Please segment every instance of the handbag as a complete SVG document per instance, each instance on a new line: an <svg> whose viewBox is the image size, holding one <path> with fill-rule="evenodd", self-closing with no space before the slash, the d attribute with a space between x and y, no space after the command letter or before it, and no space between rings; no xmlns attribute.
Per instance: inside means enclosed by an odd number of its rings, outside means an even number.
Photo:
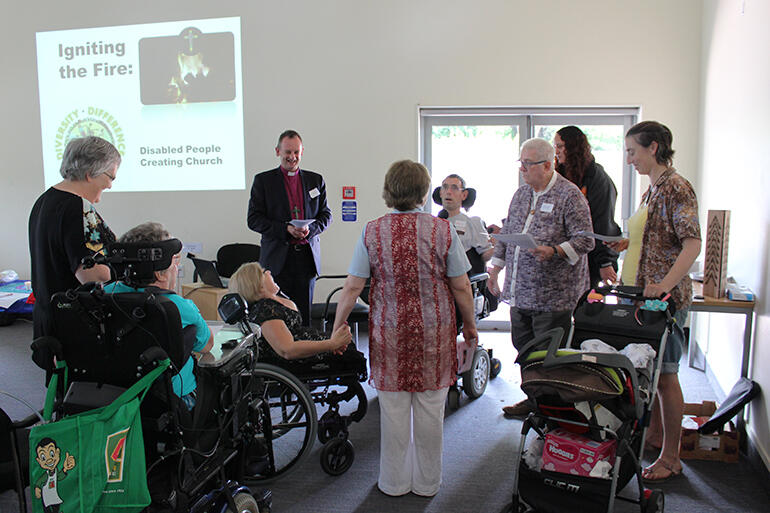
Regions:
<svg viewBox="0 0 770 513"><path fill-rule="evenodd" d="M171 364L166 358L156 367L136 382L109 405L34 427L30 434L30 488L34 513L126 513L137 512L151 503L147 484L145 455L140 413L140 404L152 384ZM59 374L54 373L49 383L43 417L50 420ZM56 368L66 370L66 362L59 361Z"/></svg>

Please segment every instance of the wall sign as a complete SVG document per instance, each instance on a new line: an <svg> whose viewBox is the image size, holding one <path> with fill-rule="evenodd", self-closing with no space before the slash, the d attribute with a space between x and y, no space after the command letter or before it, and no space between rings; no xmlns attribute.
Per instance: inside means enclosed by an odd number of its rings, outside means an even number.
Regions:
<svg viewBox="0 0 770 513"><path fill-rule="evenodd" d="M357 201L342 201L342 220L346 222L355 222L357 219Z"/></svg>

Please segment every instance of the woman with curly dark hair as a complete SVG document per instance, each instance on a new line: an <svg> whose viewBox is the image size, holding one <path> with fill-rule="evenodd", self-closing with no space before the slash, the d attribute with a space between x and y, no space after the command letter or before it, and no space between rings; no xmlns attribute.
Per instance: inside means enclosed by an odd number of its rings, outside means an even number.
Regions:
<svg viewBox="0 0 770 513"><path fill-rule="evenodd" d="M554 137L554 143L557 172L575 184L585 196L589 205L594 233L605 235L620 235L620 229L614 220L614 215L617 192L612 180L600 164L596 162L585 134L577 126L566 126L557 131ZM618 253L603 244L596 244L594 249L588 254L588 262L591 287L596 287L600 281L613 282L617 280L617 265Z"/></svg>

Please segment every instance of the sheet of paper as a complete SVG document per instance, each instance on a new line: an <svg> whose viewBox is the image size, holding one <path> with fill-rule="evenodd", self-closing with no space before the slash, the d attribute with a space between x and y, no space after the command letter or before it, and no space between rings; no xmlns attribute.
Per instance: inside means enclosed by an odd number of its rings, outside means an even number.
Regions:
<svg viewBox="0 0 770 513"><path fill-rule="evenodd" d="M581 231L576 233L576 235L581 236L585 236L590 237L606 242L616 242L622 240L624 237L621 235L613 236L598 234L592 232L586 231Z"/></svg>
<svg viewBox="0 0 770 513"><path fill-rule="evenodd" d="M298 228L304 228L308 226L316 220L312 219L306 219L302 220L296 219L289 221L291 222L289 223Z"/></svg>
<svg viewBox="0 0 770 513"><path fill-rule="evenodd" d="M4 308L8 308L15 303L18 299L26 299L29 295L29 293L2 292L0 293L0 307Z"/></svg>
<svg viewBox="0 0 770 513"><path fill-rule="evenodd" d="M517 233L513 234L492 234L489 236L507 244L513 244L525 249L531 249L537 247L537 245L531 235L527 233Z"/></svg>

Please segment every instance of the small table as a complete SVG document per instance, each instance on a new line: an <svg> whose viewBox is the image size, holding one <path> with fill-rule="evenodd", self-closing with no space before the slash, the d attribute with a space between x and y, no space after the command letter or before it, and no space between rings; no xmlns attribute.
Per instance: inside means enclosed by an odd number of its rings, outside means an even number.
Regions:
<svg viewBox="0 0 770 513"><path fill-rule="evenodd" d="M198 358L198 365L203 368L211 367L214 368L220 367L226 363L235 355L239 353L248 346L253 343L260 337L261 333L259 326L252 325L253 334L244 335L238 326L230 325L224 325L220 322L207 322L214 336L214 343L210 352L202 354ZM233 347L223 348L222 344L232 341L236 343Z"/></svg>
<svg viewBox="0 0 770 513"><path fill-rule="evenodd" d="M753 318L755 301L735 301L725 298L704 297L702 293L702 283L693 281L693 288L694 298L689 312L728 313L745 315L745 321L743 339L741 368L740 377L748 377L753 329ZM745 421L742 409L738 419L738 428L742 435L742 446L745 442ZM688 349L688 365L694 368L695 348L692 339Z"/></svg>

